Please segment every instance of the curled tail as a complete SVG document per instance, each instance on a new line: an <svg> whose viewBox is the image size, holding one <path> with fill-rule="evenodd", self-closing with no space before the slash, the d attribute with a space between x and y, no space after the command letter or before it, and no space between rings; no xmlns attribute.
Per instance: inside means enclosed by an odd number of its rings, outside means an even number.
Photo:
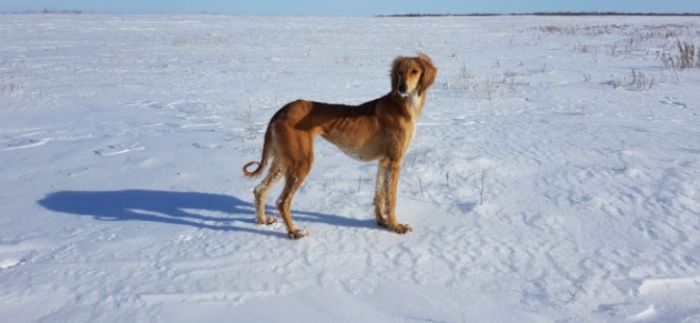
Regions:
<svg viewBox="0 0 700 323"><path fill-rule="evenodd" d="M270 157L270 147L272 136L271 132L270 125L268 125L265 135L264 139L262 155L260 162L256 161L252 161L245 164L242 169L245 176L250 177L256 177L260 176L262 172L266 169L267 163ZM257 163L257 168L251 172L247 170L250 166L256 165Z"/></svg>

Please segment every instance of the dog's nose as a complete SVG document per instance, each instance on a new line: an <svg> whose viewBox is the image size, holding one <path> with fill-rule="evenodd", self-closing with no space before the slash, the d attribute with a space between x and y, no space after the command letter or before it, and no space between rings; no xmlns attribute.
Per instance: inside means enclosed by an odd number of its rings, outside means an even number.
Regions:
<svg viewBox="0 0 700 323"><path fill-rule="evenodd" d="M399 84L398 91L401 93L405 93L407 89L407 86L405 84L401 84L400 86Z"/></svg>

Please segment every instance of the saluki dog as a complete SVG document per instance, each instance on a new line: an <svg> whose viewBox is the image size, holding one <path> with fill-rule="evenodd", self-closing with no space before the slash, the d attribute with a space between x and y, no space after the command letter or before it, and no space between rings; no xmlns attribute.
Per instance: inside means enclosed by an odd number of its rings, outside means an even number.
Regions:
<svg viewBox="0 0 700 323"><path fill-rule="evenodd" d="M261 160L247 163L243 168L244 175L250 177L260 176L271 160L271 165L266 176L254 190L256 210L256 223L266 225L276 222L275 218L265 214L265 204L269 188L281 179L285 178L285 185L276 205L287 227L289 237L293 239L302 238L308 234L306 230L296 228L291 215L291 201L312 167L314 137L319 135L338 147L345 153L356 159L363 161L379 160L374 202L377 225L402 235L412 230L409 225L398 223L395 214L397 189L402 161L414 135L417 120L421 114L425 103L427 91L435 81L437 70L428 55L420 54L416 57L397 57L391 65L391 91L382 97L356 106L323 103L304 100L296 100L285 105L274 114L269 122L265 133ZM254 171L248 171L249 166L258 165Z"/></svg>

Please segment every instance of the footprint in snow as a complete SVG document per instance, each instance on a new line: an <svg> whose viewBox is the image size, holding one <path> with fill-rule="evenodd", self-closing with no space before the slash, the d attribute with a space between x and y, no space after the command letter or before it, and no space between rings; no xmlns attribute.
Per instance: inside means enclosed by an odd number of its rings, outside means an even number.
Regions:
<svg viewBox="0 0 700 323"><path fill-rule="evenodd" d="M23 138L21 139L13 140L8 143L2 148L0 150L5 151L24 149L38 147L45 145L54 138L31 139Z"/></svg>
<svg viewBox="0 0 700 323"><path fill-rule="evenodd" d="M462 203L457 203L456 206L461 212L467 214L471 212L476 206L477 204L473 202L460 202Z"/></svg>
<svg viewBox="0 0 700 323"><path fill-rule="evenodd" d="M223 147L219 144L211 143L193 143L192 145L197 148L200 149L219 149Z"/></svg>
<svg viewBox="0 0 700 323"><path fill-rule="evenodd" d="M685 109L687 108L687 104L686 104L682 102L678 99L673 97L667 96L663 99L658 101L664 104L679 107Z"/></svg>
<svg viewBox="0 0 700 323"><path fill-rule="evenodd" d="M151 108L158 109L163 108L162 104L160 102L151 100L138 100L134 101L131 101L123 103L124 105L129 107L146 108Z"/></svg>
<svg viewBox="0 0 700 323"><path fill-rule="evenodd" d="M607 316L614 317L619 319L626 318L631 320L640 319L644 316L646 317L648 315L639 315L643 313L648 313L649 309L648 305L640 303L632 303L624 302L622 303L609 304L605 304L598 306L597 312L604 314Z"/></svg>
<svg viewBox="0 0 700 323"><path fill-rule="evenodd" d="M95 154L102 157L119 155L122 154L134 151L142 151L146 148L138 143L134 143L129 145L123 145L119 144L115 145L110 145L104 148L100 149L94 151Z"/></svg>

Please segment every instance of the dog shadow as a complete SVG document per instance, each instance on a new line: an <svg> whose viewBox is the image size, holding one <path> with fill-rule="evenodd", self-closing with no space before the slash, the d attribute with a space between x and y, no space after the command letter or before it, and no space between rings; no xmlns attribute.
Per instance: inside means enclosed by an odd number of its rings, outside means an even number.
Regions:
<svg viewBox="0 0 700 323"><path fill-rule="evenodd" d="M37 203L46 209L67 214L90 216L97 220L106 221L136 221L155 222L178 225L191 226L196 228L223 231L232 231L247 232L279 237L287 237L286 232L257 229L249 224L255 223L255 210L252 204L229 195L192 192L181 192L146 190L121 190L117 191L62 191L51 193ZM295 222L308 222L362 228L376 228L375 220L361 220L314 212L298 211L292 210ZM225 214L221 216L204 215L208 212L219 212ZM237 221L246 225L236 225Z"/></svg>

